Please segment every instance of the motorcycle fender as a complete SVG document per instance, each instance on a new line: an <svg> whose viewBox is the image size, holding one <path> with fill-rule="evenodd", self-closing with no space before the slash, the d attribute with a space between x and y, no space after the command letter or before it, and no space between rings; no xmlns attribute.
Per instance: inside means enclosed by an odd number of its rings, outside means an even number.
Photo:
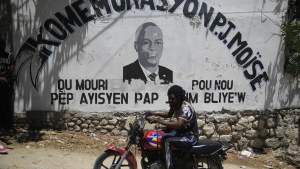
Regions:
<svg viewBox="0 0 300 169"><path fill-rule="evenodd" d="M133 165L134 169L137 169L137 163L136 159L134 155L130 150L128 156L129 157L127 157L129 161L131 161ZM123 148L119 148L115 146L111 146L105 151L114 151L120 153L122 155L124 154L126 150Z"/></svg>

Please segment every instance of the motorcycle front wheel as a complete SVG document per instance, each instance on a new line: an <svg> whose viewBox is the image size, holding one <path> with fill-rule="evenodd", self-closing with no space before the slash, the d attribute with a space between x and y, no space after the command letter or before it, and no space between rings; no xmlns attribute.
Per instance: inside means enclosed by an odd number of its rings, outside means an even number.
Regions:
<svg viewBox="0 0 300 169"><path fill-rule="evenodd" d="M197 160L197 168L195 169L223 169L221 161L217 159L213 158L201 158Z"/></svg>
<svg viewBox="0 0 300 169"><path fill-rule="evenodd" d="M117 165L118 162L121 158L121 154L117 152L113 151L107 151L105 152L104 152L98 156L94 164L94 165L93 169L114 169ZM120 167L122 169L134 169L133 165L131 161L127 159L125 159Z"/></svg>

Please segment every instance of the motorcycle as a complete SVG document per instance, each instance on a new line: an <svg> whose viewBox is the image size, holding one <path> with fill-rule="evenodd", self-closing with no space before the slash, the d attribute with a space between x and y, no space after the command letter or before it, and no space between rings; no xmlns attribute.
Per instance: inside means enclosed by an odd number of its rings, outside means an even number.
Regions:
<svg viewBox="0 0 300 169"><path fill-rule="evenodd" d="M97 158L94 164L93 169L122 169L126 168L131 169L137 169L137 163L136 159L134 155L129 149L135 144L139 149L141 153L141 165L142 169L166 169L164 148L162 148L160 144L162 137L165 133L163 130L159 130L153 129L144 131L145 122L147 121L147 114L137 117L133 123L128 125L130 128L128 132L127 144L124 148L120 148L114 145L110 146L101 154ZM223 141L214 141L206 139L202 139L197 142L199 143L192 147L184 149L180 148L172 147L173 156L173 165L177 169L223 169L222 165L222 161L227 159L226 151L235 146L232 143Z"/></svg>

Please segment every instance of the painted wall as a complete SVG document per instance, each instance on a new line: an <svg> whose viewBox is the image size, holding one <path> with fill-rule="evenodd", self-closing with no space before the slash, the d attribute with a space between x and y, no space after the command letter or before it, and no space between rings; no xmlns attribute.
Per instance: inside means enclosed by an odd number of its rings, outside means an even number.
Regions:
<svg viewBox="0 0 300 169"><path fill-rule="evenodd" d="M209 0L200 1L193 0L145 1L123 0L91 1L86 0L58 1L49 0L37 1L26 1L12 0L13 18L14 29L13 34L15 54L17 59L16 66L17 79L15 109L18 113L31 110L52 110L56 111L71 110L90 112L134 111L147 110L168 110L166 90L173 84L181 85L187 92L195 108L199 111L215 111L223 109L237 110L300 107L300 87L299 80L283 74L283 66L284 62L282 41L280 30L281 19L287 7L287 0L272 1L268 0ZM134 44L142 46L144 42L135 43L137 28L145 22L153 22L160 28L163 37L160 36L162 53L158 64L172 71L172 80L165 84L157 78L155 82L138 79L128 82L124 76L123 67L137 60L138 54ZM138 74L138 70L132 69L129 73Z"/></svg>

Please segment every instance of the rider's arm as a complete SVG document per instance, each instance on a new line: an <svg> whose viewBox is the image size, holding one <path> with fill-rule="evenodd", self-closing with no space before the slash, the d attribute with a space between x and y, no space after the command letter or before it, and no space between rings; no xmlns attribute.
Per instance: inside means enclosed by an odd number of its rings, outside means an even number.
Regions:
<svg viewBox="0 0 300 169"><path fill-rule="evenodd" d="M168 118L169 116L169 112L150 112L150 115L157 116L165 118Z"/></svg>
<svg viewBox="0 0 300 169"><path fill-rule="evenodd" d="M177 129L181 128L186 121L186 119L182 117L179 117L177 121L167 121L160 119L157 118L152 120L152 121L166 126L167 127L175 129Z"/></svg>

